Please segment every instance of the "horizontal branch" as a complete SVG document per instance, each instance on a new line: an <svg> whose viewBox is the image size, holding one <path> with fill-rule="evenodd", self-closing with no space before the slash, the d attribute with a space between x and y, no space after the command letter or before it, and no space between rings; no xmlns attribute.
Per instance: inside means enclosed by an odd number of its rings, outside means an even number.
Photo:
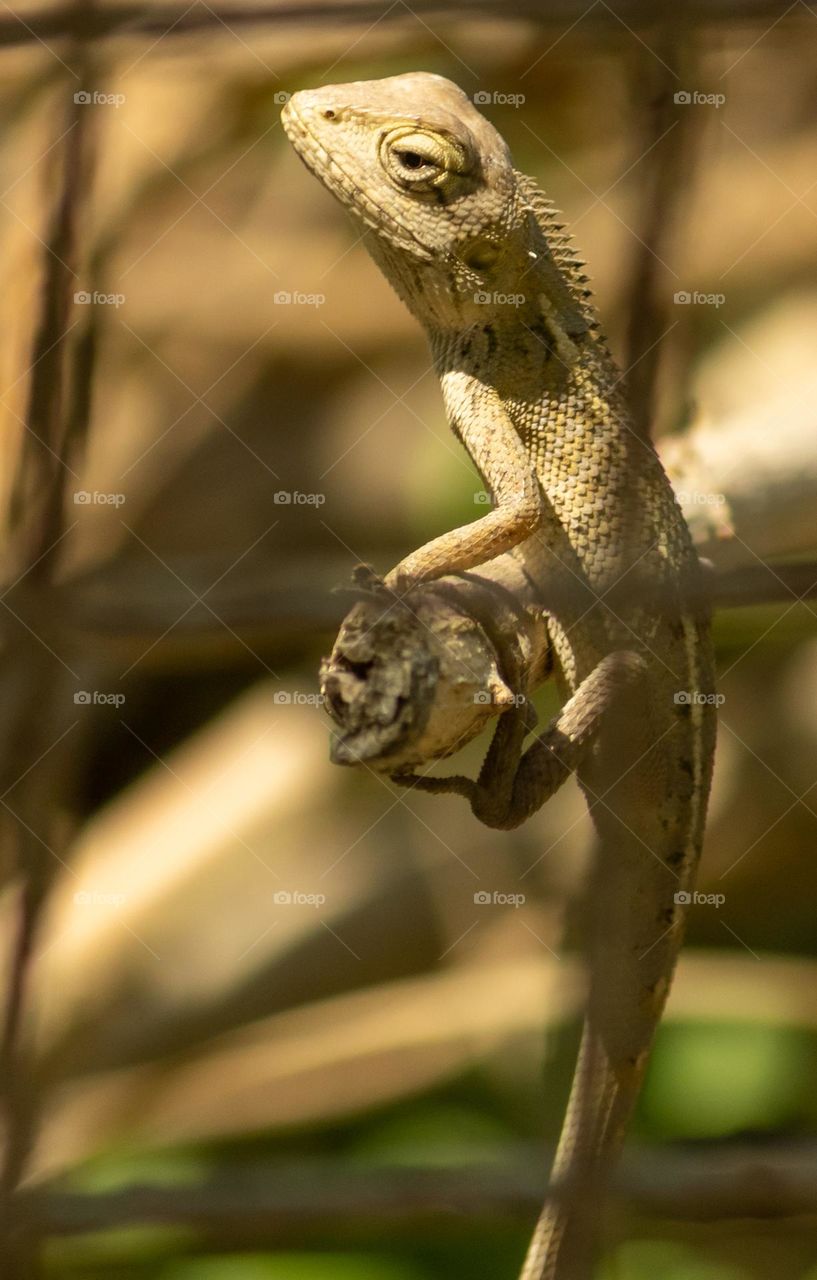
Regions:
<svg viewBox="0 0 817 1280"><path fill-rule="evenodd" d="M383 772L395 774L418 769L429 761L450 756L483 730L487 722L511 704L515 695L503 681L501 654L514 653L516 690L537 688L548 661L548 639L542 611L568 605L582 612L594 604L581 593L587 589L572 575L534 586L520 571L514 556L504 555L464 577L417 587L402 605L371 597L356 604L344 620L331 654L322 666L321 683L327 709L340 730L332 741L331 756L336 764L366 763ZM687 604L713 608L762 600L788 602L817 596L817 563L770 566L761 563L732 570L710 570L686 596ZM604 594L604 604L617 614L640 603L656 612L664 607L655 586L630 574Z"/></svg>
<svg viewBox="0 0 817 1280"><path fill-rule="evenodd" d="M342 589L335 590L349 575L348 559L321 554L296 560L289 581L282 581L279 561L243 574L240 570L223 583L215 581L225 572L222 557L204 557L194 573L187 563L169 561L181 581L177 585L164 569L136 573L132 567L120 562L95 571L82 581L55 587L50 603L68 633L86 639L91 636L138 645L154 641L170 628L185 644L214 637L224 625L240 633L259 633L275 638L337 628L346 610ZM757 562L713 570L707 581L706 603L714 609L767 604L817 596L817 561ZM34 593L19 591L8 597L20 612ZM193 593L206 597L206 603L195 604ZM563 594L570 594L570 582L561 585Z"/></svg>
<svg viewBox="0 0 817 1280"><path fill-rule="evenodd" d="M588 9L583 0L550 0L546 6L538 0L516 0L511 4L490 0L412 0L411 7L382 0L280 0L256 5L114 4L94 8L52 6L25 13L25 19L7 15L0 19L0 48L68 38L95 40L116 36L174 39L194 33L209 32L224 36L226 30L252 26L374 24L385 26L405 23L415 13L446 24L484 18L488 20L516 18L546 29L562 29L581 18L583 28L621 30L621 23L631 28L653 28L661 17L653 0L617 0ZM705 26L732 21L766 23L779 17L779 6L772 0L687 0L683 7L685 21ZM797 5L783 17L788 25L804 25L813 21L806 7ZM677 11L665 3L666 15L677 21Z"/></svg>
<svg viewBox="0 0 817 1280"><path fill-rule="evenodd" d="M538 1210L547 1187L544 1172L549 1163L548 1152L537 1148L520 1153L514 1164L469 1165L466 1176L461 1168L381 1168L374 1170L320 1162L225 1170L207 1183L195 1186L132 1187L107 1193L28 1192L19 1204L28 1229L42 1236L64 1236L149 1223L192 1227L212 1240L230 1239L276 1246L378 1237L423 1229L470 1234L476 1229L492 1230L498 1221L526 1223ZM698 1222L745 1218L783 1219L817 1212L817 1148L812 1144L778 1143L760 1146L720 1143L697 1146L694 1152L670 1148L635 1151L627 1156L611 1185L614 1200L642 1213L676 1221Z"/></svg>

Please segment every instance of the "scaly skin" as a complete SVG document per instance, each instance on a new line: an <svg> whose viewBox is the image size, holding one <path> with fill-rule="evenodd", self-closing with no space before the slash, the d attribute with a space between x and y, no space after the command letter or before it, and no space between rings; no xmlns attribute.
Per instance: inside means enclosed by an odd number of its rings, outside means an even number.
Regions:
<svg viewBox="0 0 817 1280"><path fill-rule="evenodd" d="M635 1102L681 941L686 907L675 896L691 888L700 852L714 745L713 664L708 618L693 606L700 568L682 516L652 446L636 436L576 258L552 207L531 179L514 171L506 144L458 87L438 76L420 73L297 93L283 111L285 129L303 160L365 227L367 247L428 334L451 423L494 497L494 510L466 527L444 534L404 559L385 580L397 593L512 551L539 589L552 643L552 668L565 702L555 721L523 750L531 722L525 709L503 713L478 781L429 779L427 789L460 791L481 821L505 829L525 820L575 770L601 837L592 897L591 983L582 1047L552 1176L566 1188L542 1213L522 1273L522 1280L579 1280L592 1272L600 1183L618 1153ZM548 604L548 585L558 573L577 588Z"/></svg>

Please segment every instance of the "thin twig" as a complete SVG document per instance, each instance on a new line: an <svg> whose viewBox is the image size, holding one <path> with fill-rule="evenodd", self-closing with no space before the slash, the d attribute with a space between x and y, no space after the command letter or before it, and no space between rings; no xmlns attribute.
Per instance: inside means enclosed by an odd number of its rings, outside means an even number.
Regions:
<svg viewBox="0 0 817 1280"><path fill-rule="evenodd" d="M48 606L58 558L62 553L68 452L85 432L91 368L87 350L71 339L73 303L92 116L74 98L74 81L65 83L65 105L54 127L62 142L55 155L59 170L58 192L44 246L40 305L30 363L29 397L12 502L17 574L26 577L24 592L12 590L4 604L11 620L7 630L6 673L14 689L4 737L0 776L4 785L3 819L16 852L19 887L16 929L0 1039L0 1099L5 1111L5 1146L0 1181L0 1244L7 1280L33 1280L40 1273L36 1243L23 1228L13 1197L25 1167L36 1124L37 1090L24 1030L29 971L42 908L67 834L64 812L78 755L67 747L70 707L70 671L48 641L54 626ZM86 64L82 50L73 50L78 66Z"/></svg>

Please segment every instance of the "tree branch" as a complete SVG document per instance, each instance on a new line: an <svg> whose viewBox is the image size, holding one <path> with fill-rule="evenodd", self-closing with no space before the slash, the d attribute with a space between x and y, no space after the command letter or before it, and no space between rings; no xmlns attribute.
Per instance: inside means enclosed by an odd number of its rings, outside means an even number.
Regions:
<svg viewBox="0 0 817 1280"><path fill-rule="evenodd" d="M547 1149L523 1151L512 1165L471 1165L466 1179L461 1169L383 1168L374 1171L325 1162L227 1169L203 1186L140 1186L99 1194L41 1191L28 1193L22 1201L24 1215L36 1232L51 1236L68 1236L140 1223L184 1225L203 1233L207 1239L278 1246L395 1236L423 1229L471 1235L475 1229L493 1230L497 1221L526 1223L541 1204L546 1188ZM780 1143L754 1146L740 1143L700 1144L694 1152L675 1148L630 1152L612 1181L612 1194L617 1203L644 1214L682 1222L710 1222L750 1217L778 1220L817 1212L817 1152L812 1144Z"/></svg>

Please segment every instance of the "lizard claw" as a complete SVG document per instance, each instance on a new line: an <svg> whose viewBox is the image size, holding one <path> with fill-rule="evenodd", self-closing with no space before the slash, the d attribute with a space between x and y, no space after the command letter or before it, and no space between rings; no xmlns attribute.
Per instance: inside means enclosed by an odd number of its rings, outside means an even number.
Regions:
<svg viewBox="0 0 817 1280"><path fill-rule="evenodd" d="M352 584L348 586L343 585L333 588L333 594L342 596L353 601L376 602L382 604L394 602L394 593L386 584L383 578L374 571L369 565L359 564L352 571Z"/></svg>
<svg viewBox="0 0 817 1280"><path fill-rule="evenodd" d="M362 563L355 566L352 573L352 579L354 587L370 594L378 596L385 593L386 587L383 578L375 572L371 566Z"/></svg>
<svg viewBox="0 0 817 1280"><path fill-rule="evenodd" d="M401 572L399 568L394 569L386 576L384 584L387 590L391 591L401 599L404 599L413 588L418 585L417 580L411 576Z"/></svg>

